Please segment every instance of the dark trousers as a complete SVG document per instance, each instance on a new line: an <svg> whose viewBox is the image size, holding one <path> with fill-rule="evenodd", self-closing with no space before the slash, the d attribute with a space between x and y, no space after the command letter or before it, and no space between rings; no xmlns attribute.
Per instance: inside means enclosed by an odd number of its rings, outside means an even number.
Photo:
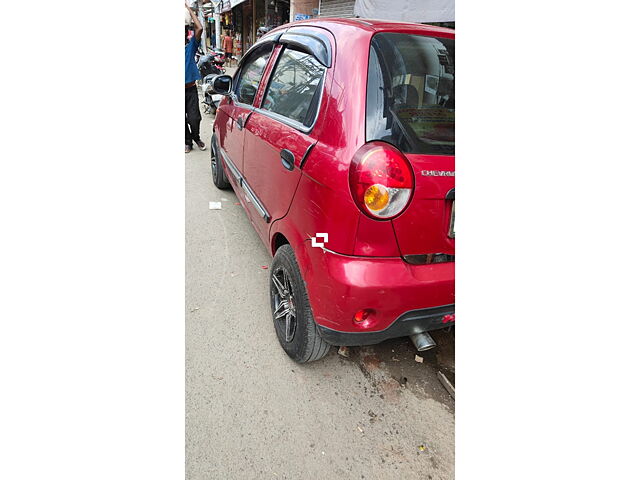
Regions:
<svg viewBox="0 0 640 480"><path fill-rule="evenodd" d="M191 146L193 141L200 141L199 129L201 118L197 88L195 85L185 89L185 110L186 114L185 129L185 145Z"/></svg>

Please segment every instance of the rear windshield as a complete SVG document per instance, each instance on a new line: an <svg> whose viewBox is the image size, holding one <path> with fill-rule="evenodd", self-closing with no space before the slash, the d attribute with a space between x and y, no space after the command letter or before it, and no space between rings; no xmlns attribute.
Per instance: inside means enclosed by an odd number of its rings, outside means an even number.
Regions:
<svg viewBox="0 0 640 480"><path fill-rule="evenodd" d="M394 145L406 153L431 154L454 154L455 143L454 40L450 39L395 33L380 33L373 36L370 50L367 91L366 120L366 141L382 140Z"/></svg>

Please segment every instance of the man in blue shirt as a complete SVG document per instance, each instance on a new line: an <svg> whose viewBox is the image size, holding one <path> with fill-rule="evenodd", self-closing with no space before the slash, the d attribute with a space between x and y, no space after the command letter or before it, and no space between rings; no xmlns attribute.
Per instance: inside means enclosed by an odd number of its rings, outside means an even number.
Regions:
<svg viewBox="0 0 640 480"><path fill-rule="evenodd" d="M194 141L201 151L206 149L205 143L200 139L199 130L201 118L196 80L200 79L200 74L195 61L195 56L200 40L203 28L197 17L185 1L185 6L190 15L195 27L194 35L188 41L188 27L185 25L185 114L186 118L185 127L185 153L190 153Z"/></svg>

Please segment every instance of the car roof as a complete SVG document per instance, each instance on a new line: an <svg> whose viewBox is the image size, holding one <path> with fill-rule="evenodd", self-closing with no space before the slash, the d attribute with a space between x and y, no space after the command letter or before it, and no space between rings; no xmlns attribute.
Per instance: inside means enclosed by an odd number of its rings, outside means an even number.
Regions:
<svg viewBox="0 0 640 480"><path fill-rule="evenodd" d="M447 28L424 24L405 22L400 22L376 19L351 18L328 17L297 21L285 24L274 30L278 30L303 25L324 27L331 30L331 24L335 25L348 26L356 29L368 31L375 33L383 31L392 31L396 30L421 32L419 33L444 34L450 36L454 34L455 30Z"/></svg>

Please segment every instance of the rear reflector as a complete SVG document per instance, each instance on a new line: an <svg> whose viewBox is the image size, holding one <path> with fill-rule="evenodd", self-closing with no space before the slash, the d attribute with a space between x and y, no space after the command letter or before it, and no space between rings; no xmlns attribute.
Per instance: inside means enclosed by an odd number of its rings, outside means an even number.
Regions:
<svg viewBox="0 0 640 480"><path fill-rule="evenodd" d="M355 313L353 320L354 324L360 327L364 328L368 328L373 323L374 319L375 310L371 309L363 309Z"/></svg>

